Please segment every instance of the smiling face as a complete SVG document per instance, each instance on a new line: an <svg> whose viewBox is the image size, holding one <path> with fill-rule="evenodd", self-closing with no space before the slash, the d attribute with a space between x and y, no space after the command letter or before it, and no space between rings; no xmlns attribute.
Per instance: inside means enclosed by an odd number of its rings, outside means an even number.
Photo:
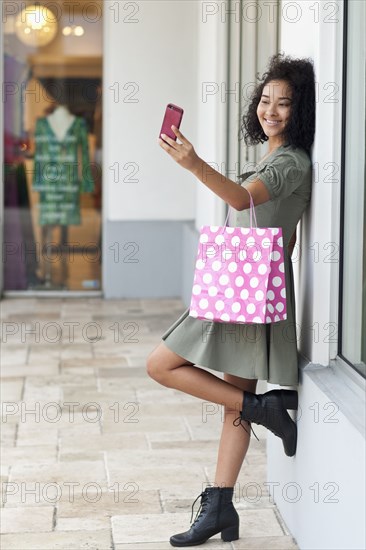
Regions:
<svg viewBox="0 0 366 550"><path fill-rule="evenodd" d="M287 81L281 80L274 80L267 83L264 87L257 109L257 115L264 132L269 139L270 148L276 147L284 143L283 133L291 115L291 109L292 91Z"/></svg>

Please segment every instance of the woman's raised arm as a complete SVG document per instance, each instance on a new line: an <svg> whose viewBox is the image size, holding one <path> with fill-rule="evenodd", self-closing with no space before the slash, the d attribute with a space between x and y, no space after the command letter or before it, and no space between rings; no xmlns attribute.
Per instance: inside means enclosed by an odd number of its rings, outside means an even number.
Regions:
<svg viewBox="0 0 366 550"><path fill-rule="evenodd" d="M249 183L244 187L229 179L213 168L196 154L193 146L175 126L172 126L173 131L182 143L176 141L163 134L164 139L167 143L159 138L159 144L178 164L190 171L207 187L232 207L239 211L246 209L250 207L250 199L246 188L250 191L255 205L263 203L271 199L266 186L259 178Z"/></svg>

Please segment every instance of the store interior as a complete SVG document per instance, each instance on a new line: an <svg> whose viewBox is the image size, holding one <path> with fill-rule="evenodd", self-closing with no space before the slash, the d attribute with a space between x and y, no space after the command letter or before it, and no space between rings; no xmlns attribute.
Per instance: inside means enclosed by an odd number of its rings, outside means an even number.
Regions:
<svg viewBox="0 0 366 550"><path fill-rule="evenodd" d="M102 150L102 2L68 1L59 0L52 2L4 2L4 125L4 291L100 291L102 287L101 273Z"/></svg>

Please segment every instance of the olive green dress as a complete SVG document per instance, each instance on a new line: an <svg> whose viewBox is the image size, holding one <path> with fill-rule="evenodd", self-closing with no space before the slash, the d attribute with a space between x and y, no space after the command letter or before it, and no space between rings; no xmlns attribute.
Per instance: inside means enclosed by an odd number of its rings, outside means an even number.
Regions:
<svg viewBox="0 0 366 550"><path fill-rule="evenodd" d="M304 149L283 145L276 149L260 163L256 167L255 171L245 173L242 178L245 184L257 178L261 180L268 189L270 200L255 207L256 218L258 227L282 227L285 257L285 270L287 305L287 320L269 324L243 324L223 323L189 317L189 307L161 337L167 347L190 362L218 371L249 379L259 379L285 386L298 385L297 334L295 320L295 301L292 263L287 247L299 221L311 198L312 174L312 161ZM249 209L236 213L236 220L228 225L250 227Z"/></svg>

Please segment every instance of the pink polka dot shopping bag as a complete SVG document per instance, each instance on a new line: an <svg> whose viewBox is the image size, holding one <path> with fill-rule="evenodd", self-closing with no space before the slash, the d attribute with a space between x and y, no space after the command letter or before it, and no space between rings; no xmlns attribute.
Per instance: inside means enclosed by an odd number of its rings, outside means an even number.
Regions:
<svg viewBox="0 0 366 550"><path fill-rule="evenodd" d="M252 226L252 215L257 225L253 200L250 194L250 228L225 226L201 226L189 315L202 320L233 323L273 323L287 319L284 254L282 228L260 228Z"/></svg>

